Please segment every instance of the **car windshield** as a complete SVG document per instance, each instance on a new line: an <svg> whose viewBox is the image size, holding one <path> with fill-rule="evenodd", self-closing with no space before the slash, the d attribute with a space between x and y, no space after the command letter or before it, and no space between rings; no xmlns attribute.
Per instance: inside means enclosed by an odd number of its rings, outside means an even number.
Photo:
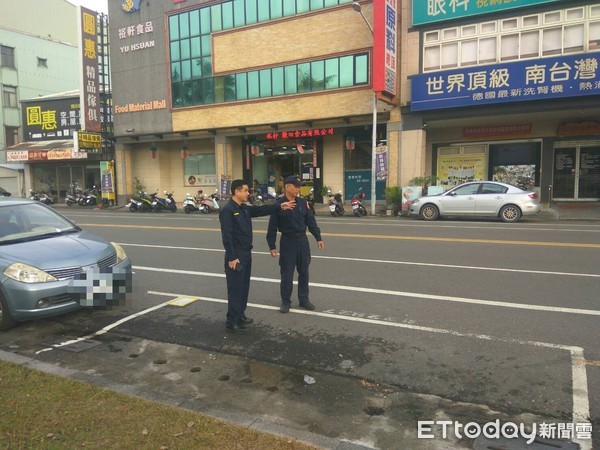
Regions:
<svg viewBox="0 0 600 450"><path fill-rule="evenodd" d="M48 207L37 203L28 203L26 204L0 205L0 245L11 243L42 239L62 234L80 231L80 228Z"/></svg>

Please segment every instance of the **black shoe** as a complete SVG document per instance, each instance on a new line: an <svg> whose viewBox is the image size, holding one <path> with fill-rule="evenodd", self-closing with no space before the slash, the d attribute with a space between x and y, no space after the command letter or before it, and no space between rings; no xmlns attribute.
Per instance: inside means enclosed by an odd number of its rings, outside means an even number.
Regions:
<svg viewBox="0 0 600 450"><path fill-rule="evenodd" d="M243 334L247 333L248 330L244 327L239 325L240 324L233 324L227 323L226 326L226 331L232 333L239 334Z"/></svg>
<svg viewBox="0 0 600 450"><path fill-rule="evenodd" d="M315 310L315 305L310 302L311 301L308 301L300 303L300 307L307 310Z"/></svg>
<svg viewBox="0 0 600 450"><path fill-rule="evenodd" d="M282 304L280 307L280 312L283 313L288 313L290 309L290 304Z"/></svg>
<svg viewBox="0 0 600 450"><path fill-rule="evenodd" d="M239 325L248 325L252 323L253 323L253 319L245 316L243 316L238 322Z"/></svg>

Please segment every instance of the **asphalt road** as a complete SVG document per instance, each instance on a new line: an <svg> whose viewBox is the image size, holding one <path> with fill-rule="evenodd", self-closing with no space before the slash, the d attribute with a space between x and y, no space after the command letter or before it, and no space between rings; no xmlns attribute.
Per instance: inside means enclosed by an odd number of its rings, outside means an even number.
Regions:
<svg viewBox="0 0 600 450"><path fill-rule="evenodd" d="M297 299L293 297L292 314L279 314L279 264L269 255L265 237L267 218L254 219L253 277L247 314L256 320L249 334L228 339L224 329L226 290L223 269L223 255L217 215L133 214L125 210L104 212L74 209L63 212L86 229L122 245L133 261L135 289L130 303L124 311L95 311L93 325L100 328L124 316L143 311L177 297L201 298L185 306L159 309L118 326L119 334L222 353L293 368L354 377L412 392L485 407L517 417L531 415L558 422L593 423L593 444L600 449L600 344L598 329L600 321L600 223L522 221L514 225L492 221L441 221L433 223L395 218L318 217L326 248L319 252L312 237L311 300L318 308L310 313L297 309ZM591 448L592 442L583 435L573 437L584 448ZM76 323L77 314L61 320Z"/></svg>

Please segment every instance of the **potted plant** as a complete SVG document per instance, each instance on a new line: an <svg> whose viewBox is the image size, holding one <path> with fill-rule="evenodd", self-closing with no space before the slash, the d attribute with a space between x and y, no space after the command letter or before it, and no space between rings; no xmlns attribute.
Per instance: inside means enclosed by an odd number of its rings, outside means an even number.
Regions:
<svg viewBox="0 0 600 450"><path fill-rule="evenodd" d="M430 175L428 176L421 176L415 177L409 181L410 184L416 186L421 186L423 190L422 191L422 195L426 197L428 188L430 185L434 185L438 182L438 177L434 175Z"/></svg>
<svg viewBox="0 0 600 450"><path fill-rule="evenodd" d="M401 209L402 197L400 188L397 186L391 186L386 188L386 194L385 192L388 215L392 215L396 216Z"/></svg>

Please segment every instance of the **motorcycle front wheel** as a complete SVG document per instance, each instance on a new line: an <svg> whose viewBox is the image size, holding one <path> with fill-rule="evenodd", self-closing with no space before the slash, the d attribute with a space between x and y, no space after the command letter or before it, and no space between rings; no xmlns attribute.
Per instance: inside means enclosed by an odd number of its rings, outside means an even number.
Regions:
<svg viewBox="0 0 600 450"><path fill-rule="evenodd" d="M171 210L172 213L176 213L177 209L177 207L178 206L174 205Z"/></svg>
<svg viewBox="0 0 600 450"><path fill-rule="evenodd" d="M343 207L339 206L337 207L336 208L336 213L341 216L342 214L343 216L345 211L344 211Z"/></svg>
<svg viewBox="0 0 600 450"><path fill-rule="evenodd" d="M138 210L138 206L134 203L132 203L129 208L130 210L130 212L136 212Z"/></svg>
<svg viewBox="0 0 600 450"><path fill-rule="evenodd" d="M193 206L188 204L184 208L184 212L187 214L189 214L195 211L197 209Z"/></svg>

